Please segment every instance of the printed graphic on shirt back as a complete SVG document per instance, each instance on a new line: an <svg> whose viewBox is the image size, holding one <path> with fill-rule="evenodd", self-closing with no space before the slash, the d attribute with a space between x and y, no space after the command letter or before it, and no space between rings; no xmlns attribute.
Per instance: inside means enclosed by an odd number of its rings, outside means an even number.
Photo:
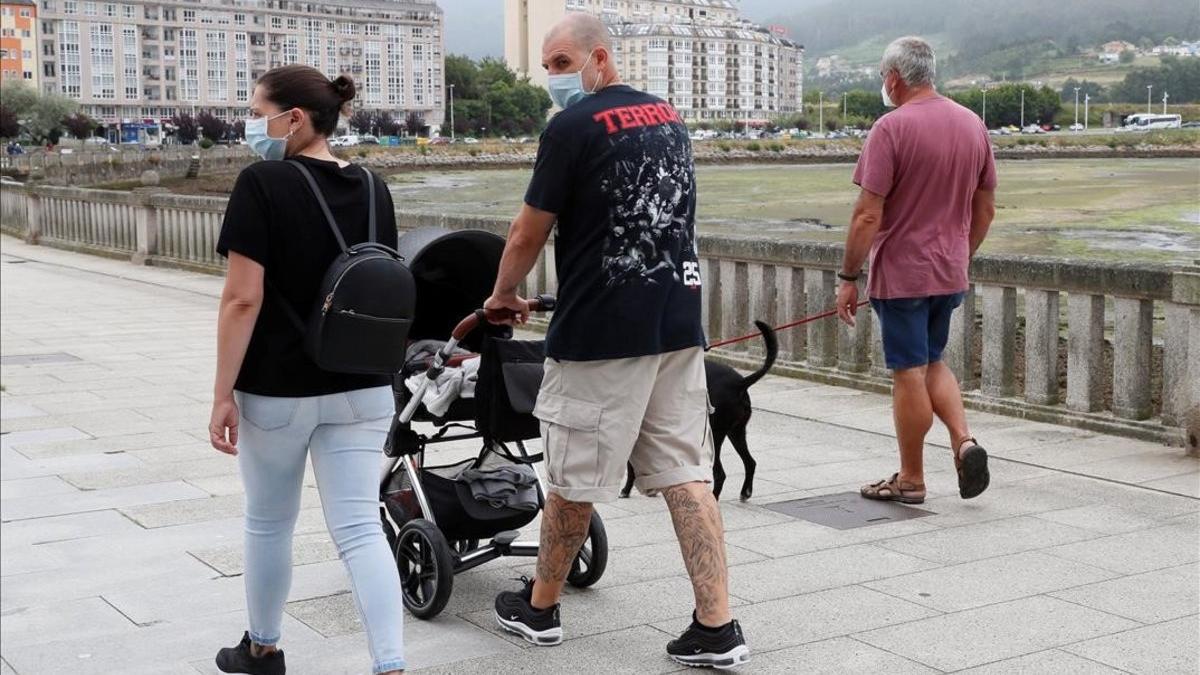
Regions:
<svg viewBox="0 0 1200 675"><path fill-rule="evenodd" d="M609 227L602 260L607 286L679 283L693 290L699 289L701 282L694 229L695 187L691 149L685 126L668 103L617 107L595 114L592 120L605 126L614 155L610 173L602 180L601 187L609 199Z"/></svg>

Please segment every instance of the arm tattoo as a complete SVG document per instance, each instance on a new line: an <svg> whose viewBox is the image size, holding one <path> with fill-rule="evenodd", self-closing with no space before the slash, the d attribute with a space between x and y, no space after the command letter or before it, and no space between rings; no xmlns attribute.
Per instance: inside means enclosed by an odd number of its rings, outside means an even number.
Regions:
<svg viewBox="0 0 1200 675"><path fill-rule="evenodd" d="M579 503L567 501L553 492L548 499L542 516L539 553L536 569L536 577L543 582L563 583L568 575L575 557L587 536L592 509L591 503Z"/></svg>
<svg viewBox="0 0 1200 675"><path fill-rule="evenodd" d="M723 523L719 509L711 493L705 487L699 496L690 489L688 483L666 489L662 493L670 511L686 568L691 579L696 600L697 613L701 616L710 616L723 613L728 607L728 590L726 554L723 539Z"/></svg>

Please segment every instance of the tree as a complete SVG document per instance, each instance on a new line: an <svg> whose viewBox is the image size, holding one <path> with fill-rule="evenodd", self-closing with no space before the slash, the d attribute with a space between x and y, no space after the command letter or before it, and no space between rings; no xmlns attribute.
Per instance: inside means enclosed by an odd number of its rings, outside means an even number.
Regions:
<svg viewBox="0 0 1200 675"><path fill-rule="evenodd" d="M31 115L40 97L37 90L27 84L22 80L6 80L0 87L0 99L8 110L19 120L23 119Z"/></svg>
<svg viewBox="0 0 1200 675"><path fill-rule="evenodd" d="M20 125L16 114L6 105L0 104L0 138L14 138L20 135Z"/></svg>
<svg viewBox="0 0 1200 675"><path fill-rule="evenodd" d="M1062 106L1059 92L1045 86L1038 88L1023 84L1009 83L990 88L987 92L987 122L989 127L1016 125L1021 122L1021 92L1024 91L1025 109L1024 119L1026 123L1037 122L1049 123L1058 113ZM983 101L983 90L977 88L951 93L949 97L982 117Z"/></svg>
<svg viewBox="0 0 1200 675"><path fill-rule="evenodd" d="M472 99L478 98L479 94L477 87L480 74L477 65L467 56L450 54L445 57L445 80L448 89L453 84L455 98Z"/></svg>
<svg viewBox="0 0 1200 675"><path fill-rule="evenodd" d="M215 142L223 139L228 135L229 129L229 125L223 120L205 111L198 114L195 120L196 125L198 125L203 137Z"/></svg>
<svg viewBox="0 0 1200 675"><path fill-rule="evenodd" d="M390 113L386 111L381 111L374 117L374 124L379 135L386 136L396 136L400 135L402 124L394 119Z"/></svg>
<svg viewBox="0 0 1200 675"><path fill-rule="evenodd" d="M25 122L25 128L35 142L40 143L46 141L57 143L63 132L63 119L74 114L78 109L78 104L74 100L58 95L45 95L38 98Z"/></svg>
<svg viewBox="0 0 1200 675"><path fill-rule="evenodd" d="M1119 56L1119 62L1123 64L1129 64L1133 62L1135 58L1135 51L1127 49L1121 52Z"/></svg>
<svg viewBox="0 0 1200 675"><path fill-rule="evenodd" d="M1170 101L1174 103L1200 102L1200 59L1196 58L1181 59L1173 56L1164 56L1159 67L1138 67L1131 70L1122 81L1111 88L1108 97L1110 101L1119 102L1145 101L1148 85L1153 85L1155 91L1167 91L1170 95Z"/></svg>
<svg viewBox="0 0 1200 675"><path fill-rule="evenodd" d="M175 136L180 143L185 145L193 143L198 138L199 132L196 119L187 114L182 114L172 118L171 122L175 129Z"/></svg>
<svg viewBox="0 0 1200 675"><path fill-rule="evenodd" d="M1090 96L1092 101L1100 101L1104 100L1105 94L1105 90L1103 86L1098 83L1088 80L1081 81L1068 77L1060 91L1060 99L1065 103L1073 103L1075 96L1074 88L1078 87L1081 102L1085 96Z"/></svg>
<svg viewBox="0 0 1200 675"><path fill-rule="evenodd" d="M240 119L233 123L230 130L231 136L233 138L239 139L245 137L245 121Z"/></svg>
<svg viewBox="0 0 1200 675"><path fill-rule="evenodd" d="M404 126L409 136L418 136L427 129L424 119L419 113L412 111L406 115Z"/></svg>
<svg viewBox="0 0 1200 675"><path fill-rule="evenodd" d="M84 113L76 113L63 119L63 125L73 138L82 140L92 136L96 129L96 123Z"/></svg>
<svg viewBox="0 0 1200 675"><path fill-rule="evenodd" d="M360 134L369 134L374 126L375 116L367 111L361 109L354 112L348 120L349 127Z"/></svg>

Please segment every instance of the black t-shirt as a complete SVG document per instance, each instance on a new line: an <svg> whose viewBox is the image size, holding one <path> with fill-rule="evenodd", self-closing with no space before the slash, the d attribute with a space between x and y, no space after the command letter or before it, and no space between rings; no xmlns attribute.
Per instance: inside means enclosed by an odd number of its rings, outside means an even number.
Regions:
<svg viewBox="0 0 1200 675"><path fill-rule="evenodd" d="M298 397L322 395L389 384L388 376L335 373L320 369L303 351L303 336L279 303L285 299L303 320L308 317L327 269L341 251L312 191L298 169L283 161L259 161L241 171L229 200L216 250L224 257L232 250L263 265L268 284L264 290L264 299L235 388L246 393L269 396ZM339 168L337 163L298 156L315 178L348 245L368 240L366 172L354 164ZM397 240L393 202L386 185L376 176L377 242L395 248Z"/></svg>
<svg viewBox="0 0 1200 675"><path fill-rule="evenodd" d="M701 282L695 237L695 183L691 148L687 129L672 106L658 98L624 85L616 84L583 99L554 116L542 136L533 176L524 199L529 206L558 215L554 254L559 284L558 304L547 333L547 354L553 359L577 361L637 357L684 349L705 344L701 321Z"/></svg>

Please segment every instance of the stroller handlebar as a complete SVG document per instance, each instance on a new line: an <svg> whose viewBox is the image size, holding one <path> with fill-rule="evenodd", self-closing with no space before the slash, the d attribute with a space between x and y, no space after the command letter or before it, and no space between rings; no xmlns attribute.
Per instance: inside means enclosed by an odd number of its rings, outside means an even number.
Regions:
<svg viewBox="0 0 1200 675"><path fill-rule="evenodd" d="M481 308L476 310L461 320L452 332L452 338L457 342L463 339L485 321L493 323L502 323L513 320L515 313L511 310L486 310ZM556 299L553 295L545 294L540 294L526 301L529 313L553 311L556 304Z"/></svg>

